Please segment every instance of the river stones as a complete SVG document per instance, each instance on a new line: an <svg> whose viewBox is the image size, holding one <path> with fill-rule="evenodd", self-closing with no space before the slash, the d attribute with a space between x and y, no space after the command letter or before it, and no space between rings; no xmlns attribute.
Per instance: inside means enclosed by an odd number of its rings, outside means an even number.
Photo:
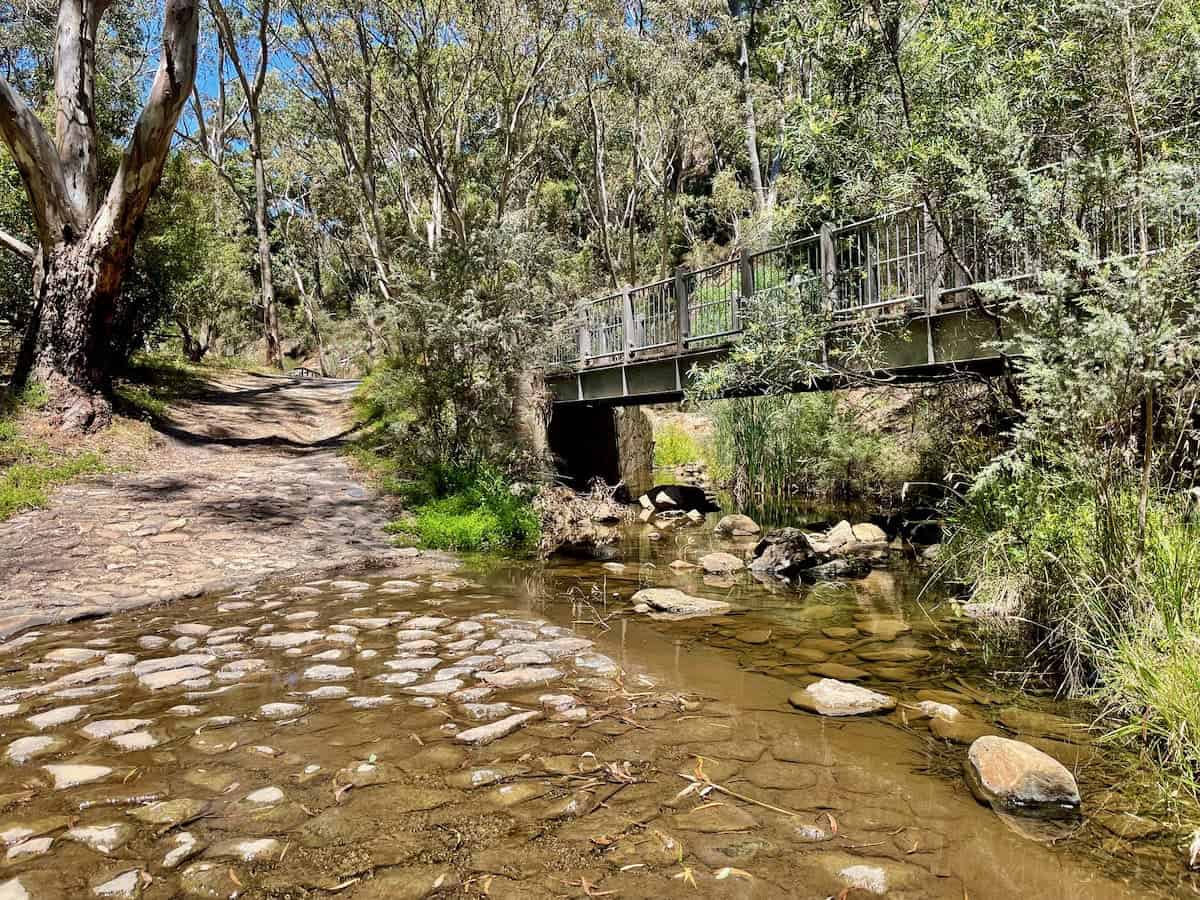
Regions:
<svg viewBox="0 0 1200 900"><path fill-rule="evenodd" d="M1078 813L1081 801L1075 778L1063 765L1041 751L1025 743L996 736L985 736L977 739L970 747L964 767L970 788L979 801L1001 811L1051 817L1069 817Z"/></svg>
<svg viewBox="0 0 1200 900"><path fill-rule="evenodd" d="M57 736L27 736L12 741L8 746L5 752L6 760L13 763L21 764L40 757L54 754L59 752L67 746L67 742L64 738Z"/></svg>
<svg viewBox="0 0 1200 900"><path fill-rule="evenodd" d="M1087 740L1087 726L1047 713L1015 707L1008 707L1001 710L998 717L1001 724L1018 733L1053 737L1070 742L1083 742Z"/></svg>
<svg viewBox="0 0 1200 900"><path fill-rule="evenodd" d="M997 729L988 723L962 716L951 718L936 716L930 720L930 730L937 737L948 742L965 746L973 744L977 739L986 736L997 736Z"/></svg>
<svg viewBox="0 0 1200 900"><path fill-rule="evenodd" d="M932 655L928 650L912 647L889 647L873 649L858 649L855 654L861 659L871 662L908 663L928 660Z"/></svg>
<svg viewBox="0 0 1200 900"><path fill-rule="evenodd" d="M651 610L669 614L681 618L721 615L727 613L733 608L731 604L721 601L710 600L692 596L676 589L646 588L635 593L631 599L634 604L643 604Z"/></svg>
<svg viewBox="0 0 1200 900"><path fill-rule="evenodd" d="M211 846L205 853L205 858L216 858L237 859L247 862L267 860L280 857L282 849L282 843L274 838L235 838L221 841Z"/></svg>
<svg viewBox="0 0 1200 900"><path fill-rule="evenodd" d="M722 517L714 528L714 532L719 535L748 536L759 534L761 530L760 526L748 516L741 514L730 514Z"/></svg>
<svg viewBox="0 0 1200 900"><path fill-rule="evenodd" d="M204 815L210 808L209 801L186 798L150 803L127 812L130 817L144 824L159 826L163 831L192 821Z"/></svg>
<svg viewBox="0 0 1200 900"><path fill-rule="evenodd" d="M354 900L419 900L441 894L456 894L460 886L459 878L453 870L444 865L413 866L409 865L379 874L359 886L354 892Z"/></svg>
<svg viewBox="0 0 1200 900"><path fill-rule="evenodd" d="M98 853L110 855L125 845L135 835L135 829L126 823L111 823L106 825L78 826L70 829L65 833L66 838L79 843Z"/></svg>
<svg viewBox="0 0 1200 900"><path fill-rule="evenodd" d="M499 720L482 725L459 733L454 738L459 742L479 746L485 745L514 732L528 722L540 718L543 714L538 710L516 713Z"/></svg>
<svg viewBox="0 0 1200 900"><path fill-rule="evenodd" d="M67 789L101 780L112 774L113 770L108 767L98 765L76 764L43 765L43 770L51 776L53 790L60 790Z"/></svg>
<svg viewBox="0 0 1200 900"><path fill-rule="evenodd" d="M860 681L868 677L870 673L862 669L834 662L825 662L811 667L809 672L822 677L847 682Z"/></svg>
<svg viewBox="0 0 1200 900"><path fill-rule="evenodd" d="M348 680L354 676L355 671L352 667L340 666L328 664L319 664L309 667L304 671L303 676L306 680L330 682Z"/></svg>
<svg viewBox="0 0 1200 900"><path fill-rule="evenodd" d="M204 846L191 832L180 832L167 839L161 865L165 869L173 869L194 856L202 850Z"/></svg>
<svg viewBox="0 0 1200 900"><path fill-rule="evenodd" d="M111 877L103 876L99 883L94 884L92 890L95 895L101 897L122 898L135 898L141 895L141 890L144 884L148 884L151 879L147 873L139 869L130 869Z"/></svg>
<svg viewBox="0 0 1200 900"><path fill-rule="evenodd" d="M563 672L558 668L547 666L542 667L527 667L498 672L484 672L479 675L480 680L491 686L502 689L524 687L547 684L563 678Z"/></svg>
<svg viewBox="0 0 1200 900"><path fill-rule="evenodd" d="M738 557L726 552L713 552L699 557L698 562L705 573L716 575L729 575L740 571L745 568L744 562Z"/></svg>
<svg viewBox="0 0 1200 900"><path fill-rule="evenodd" d="M747 831L758 827L758 821L754 816L744 810L729 804L724 803L704 806L673 816L671 821L676 830L706 833L725 833Z"/></svg>
<svg viewBox="0 0 1200 900"><path fill-rule="evenodd" d="M895 640L899 635L911 632L911 625L898 619L884 618L871 618L858 621L855 625L856 630L864 636L875 637L885 641Z"/></svg>
<svg viewBox="0 0 1200 900"><path fill-rule="evenodd" d="M791 695L788 700L793 706L825 716L842 717L886 712L895 708L896 700L892 697L851 684L828 678L824 678Z"/></svg>
<svg viewBox="0 0 1200 900"><path fill-rule="evenodd" d="M86 705L74 705L51 709L28 717L27 722L39 731L69 723L78 719L86 708Z"/></svg>
<svg viewBox="0 0 1200 900"><path fill-rule="evenodd" d="M100 740L135 731L152 724L152 720L146 719L114 719L110 720L98 720L87 724L79 729L80 733L85 737L94 740Z"/></svg>
<svg viewBox="0 0 1200 900"><path fill-rule="evenodd" d="M175 686L183 683L207 679L211 674L208 669L198 666L188 666L188 667L159 671L139 677L139 682L144 688L153 691Z"/></svg>

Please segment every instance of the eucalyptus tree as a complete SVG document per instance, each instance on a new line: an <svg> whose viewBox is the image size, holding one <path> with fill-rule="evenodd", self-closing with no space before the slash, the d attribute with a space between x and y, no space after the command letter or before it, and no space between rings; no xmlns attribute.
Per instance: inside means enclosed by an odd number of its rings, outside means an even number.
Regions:
<svg viewBox="0 0 1200 900"><path fill-rule="evenodd" d="M96 93L98 33L111 3L106 0L60 0L53 54L55 133L53 139L30 106L4 76L0 76L0 131L22 178L33 216L35 244L5 239L4 246L33 261L34 304L14 381L21 384L32 372L49 387L66 429L97 427L109 421L111 377L116 360L110 348L108 331L119 317L120 288L132 255L142 217L161 175L176 123L195 79L198 15L196 0L167 0L163 10L161 55L150 91L107 190L100 177Z"/></svg>
<svg viewBox="0 0 1200 900"><path fill-rule="evenodd" d="M265 115L264 96L275 45L273 16L278 16L270 0L208 0L208 7L217 33L216 90L214 118L211 128L206 125L204 103L196 96L193 105L197 129L194 144L208 155L213 164L223 167L229 158L224 142L236 137L246 141L253 174L253 204L245 204L251 208L258 249L258 271L263 333L268 363L282 368L280 328L273 271L271 240L271 201L268 162L271 152L265 141ZM230 93L224 81L226 59L233 71L238 91L235 100L241 104L234 114L229 112ZM241 134L233 132L234 123L241 125Z"/></svg>

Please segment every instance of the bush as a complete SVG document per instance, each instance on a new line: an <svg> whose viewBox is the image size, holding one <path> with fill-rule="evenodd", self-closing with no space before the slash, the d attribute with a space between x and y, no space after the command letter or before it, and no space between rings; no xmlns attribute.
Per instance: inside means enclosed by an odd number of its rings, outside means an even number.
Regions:
<svg viewBox="0 0 1200 900"><path fill-rule="evenodd" d="M540 520L524 492L514 490L502 473L486 465L465 467L443 467L429 471L424 479L400 482L400 492L412 502L416 500L411 523L395 523L392 530L412 534L427 548L472 552L529 551L537 546L540 536Z"/></svg>
<svg viewBox="0 0 1200 900"><path fill-rule="evenodd" d="M970 493L956 517L947 556L957 577L972 584L972 601L1021 619L1033 630L1033 662L1060 677L1067 693L1097 701L1112 726L1110 737L1140 741L1168 771L1182 777L1199 794L1191 775L1200 755L1200 603L1200 525L1181 499L1160 495L1150 497L1143 530L1139 526L1138 485L1129 481L1105 487L1085 470L1065 464L992 470Z"/></svg>
<svg viewBox="0 0 1200 900"><path fill-rule="evenodd" d="M699 461L702 456L701 448L693 437L678 425L667 424L654 434L654 466L662 468L673 467L684 464Z"/></svg>

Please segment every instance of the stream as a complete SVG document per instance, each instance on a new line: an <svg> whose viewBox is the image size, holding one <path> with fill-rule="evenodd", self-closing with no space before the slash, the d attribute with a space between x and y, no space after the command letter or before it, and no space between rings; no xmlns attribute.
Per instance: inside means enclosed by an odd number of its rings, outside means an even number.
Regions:
<svg viewBox="0 0 1200 900"><path fill-rule="evenodd" d="M711 516L701 526L664 532L657 542L643 525L624 528L615 556L606 563L559 558L545 564L469 561L455 573L404 578L385 572L276 585L26 633L0 646L0 854L0 898L159 897L383 898L478 897L1116 898L1191 896L1197 887L1183 865L1180 836L1143 817L1116 789L1123 770L1082 725L1087 711L1032 696L990 673L1007 664L942 595L922 590L928 571L899 559L861 579L796 589L740 575L722 580L668 565L716 549L743 554L755 540L716 537ZM967 741L977 731L1020 737L1069 765L1079 782L1084 814L1064 823L1001 815L975 801L961 774ZM879 717L825 718L792 708L788 695L830 671L897 698L897 711ZM673 587L736 607L725 616L671 622L632 612L629 597L646 586ZM935 735L915 704L924 699L954 705L969 723Z"/></svg>

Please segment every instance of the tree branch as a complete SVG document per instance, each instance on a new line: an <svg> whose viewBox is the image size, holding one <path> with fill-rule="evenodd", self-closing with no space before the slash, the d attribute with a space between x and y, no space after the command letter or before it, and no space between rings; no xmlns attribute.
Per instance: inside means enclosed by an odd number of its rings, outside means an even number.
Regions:
<svg viewBox="0 0 1200 900"><path fill-rule="evenodd" d="M107 244L106 253L115 260L131 252L139 221L160 178L178 118L191 92L196 72L199 13L196 0L167 0L163 29L163 48L159 66L146 104L139 118L111 187L92 228L93 235Z"/></svg>
<svg viewBox="0 0 1200 900"><path fill-rule="evenodd" d="M33 248L15 236L0 228L0 245L21 257L31 260L35 257L35 252Z"/></svg>
<svg viewBox="0 0 1200 900"><path fill-rule="evenodd" d="M32 209L39 241L45 250L82 232L83 226L76 216L69 200L62 164L46 130L30 109L4 78L0 75L0 134L9 148L25 185Z"/></svg>

